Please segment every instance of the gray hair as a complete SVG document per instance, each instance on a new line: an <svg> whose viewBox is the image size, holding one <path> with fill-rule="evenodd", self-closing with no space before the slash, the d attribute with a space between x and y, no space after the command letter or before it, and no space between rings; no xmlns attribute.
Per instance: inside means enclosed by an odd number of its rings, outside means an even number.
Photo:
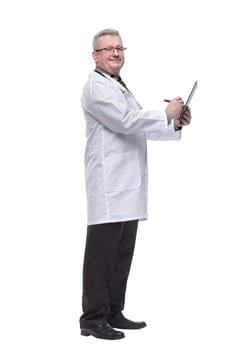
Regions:
<svg viewBox="0 0 233 350"><path fill-rule="evenodd" d="M121 40L121 37L118 30L112 29L105 29L100 31L94 36L93 40L92 45L93 43L93 50L99 49L98 48L98 39L102 36L107 35L111 35L120 37Z"/></svg>

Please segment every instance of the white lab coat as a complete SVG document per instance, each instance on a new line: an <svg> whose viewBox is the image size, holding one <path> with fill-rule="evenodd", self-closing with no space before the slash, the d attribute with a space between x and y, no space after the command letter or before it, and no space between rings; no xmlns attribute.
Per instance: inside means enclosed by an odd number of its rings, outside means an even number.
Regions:
<svg viewBox="0 0 233 350"><path fill-rule="evenodd" d="M168 125L166 113L162 111L144 111L131 93L107 74L101 75L93 71L83 89L81 101L86 123L86 137L85 166L88 220L88 225L112 222L147 219L147 139L160 140L178 140L181 136L181 131L175 131L173 121Z"/></svg>

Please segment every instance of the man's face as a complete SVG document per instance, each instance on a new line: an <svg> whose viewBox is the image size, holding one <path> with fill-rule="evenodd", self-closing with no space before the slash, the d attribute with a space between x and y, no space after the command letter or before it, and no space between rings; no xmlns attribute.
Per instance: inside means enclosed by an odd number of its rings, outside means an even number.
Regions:
<svg viewBox="0 0 233 350"><path fill-rule="evenodd" d="M97 50L100 49L107 48L107 50L98 51L94 51L92 54L97 66L110 73L115 75L119 75L121 67L123 66L124 62L124 50L117 50L117 48L122 48L123 46L121 39L116 35L102 35L98 40L98 45Z"/></svg>

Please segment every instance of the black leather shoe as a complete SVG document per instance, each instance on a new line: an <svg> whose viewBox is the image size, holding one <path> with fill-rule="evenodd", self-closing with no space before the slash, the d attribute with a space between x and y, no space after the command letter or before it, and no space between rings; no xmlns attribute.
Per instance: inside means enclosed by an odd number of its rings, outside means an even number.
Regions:
<svg viewBox="0 0 233 350"><path fill-rule="evenodd" d="M89 336L91 335L97 338L103 339L114 340L120 339L124 338L124 333L119 331L117 331L110 326L105 320L101 320L99 321L95 321L91 322L91 321L85 323L81 325L81 335L85 336Z"/></svg>
<svg viewBox="0 0 233 350"><path fill-rule="evenodd" d="M124 317L122 313L119 313L109 320L108 318L108 323L109 323L111 327L122 329L140 329L146 327L146 323L144 321L140 322L136 322L129 320L128 319Z"/></svg>

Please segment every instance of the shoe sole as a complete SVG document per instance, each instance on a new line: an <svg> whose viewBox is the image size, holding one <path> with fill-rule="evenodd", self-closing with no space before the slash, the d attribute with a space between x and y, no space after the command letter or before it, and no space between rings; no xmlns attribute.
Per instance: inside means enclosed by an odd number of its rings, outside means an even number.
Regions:
<svg viewBox="0 0 233 350"><path fill-rule="evenodd" d="M121 326L116 324L109 323L111 327L118 329L127 330L137 330L145 328L147 325L146 323L140 326L127 326L129 327L125 326Z"/></svg>
<svg viewBox="0 0 233 350"><path fill-rule="evenodd" d="M94 337L99 339L114 340L123 339L124 337L124 335L123 335L119 337L109 337L97 335L96 333L90 330L86 329L81 329L81 335L84 336L90 336L90 335L94 336Z"/></svg>

